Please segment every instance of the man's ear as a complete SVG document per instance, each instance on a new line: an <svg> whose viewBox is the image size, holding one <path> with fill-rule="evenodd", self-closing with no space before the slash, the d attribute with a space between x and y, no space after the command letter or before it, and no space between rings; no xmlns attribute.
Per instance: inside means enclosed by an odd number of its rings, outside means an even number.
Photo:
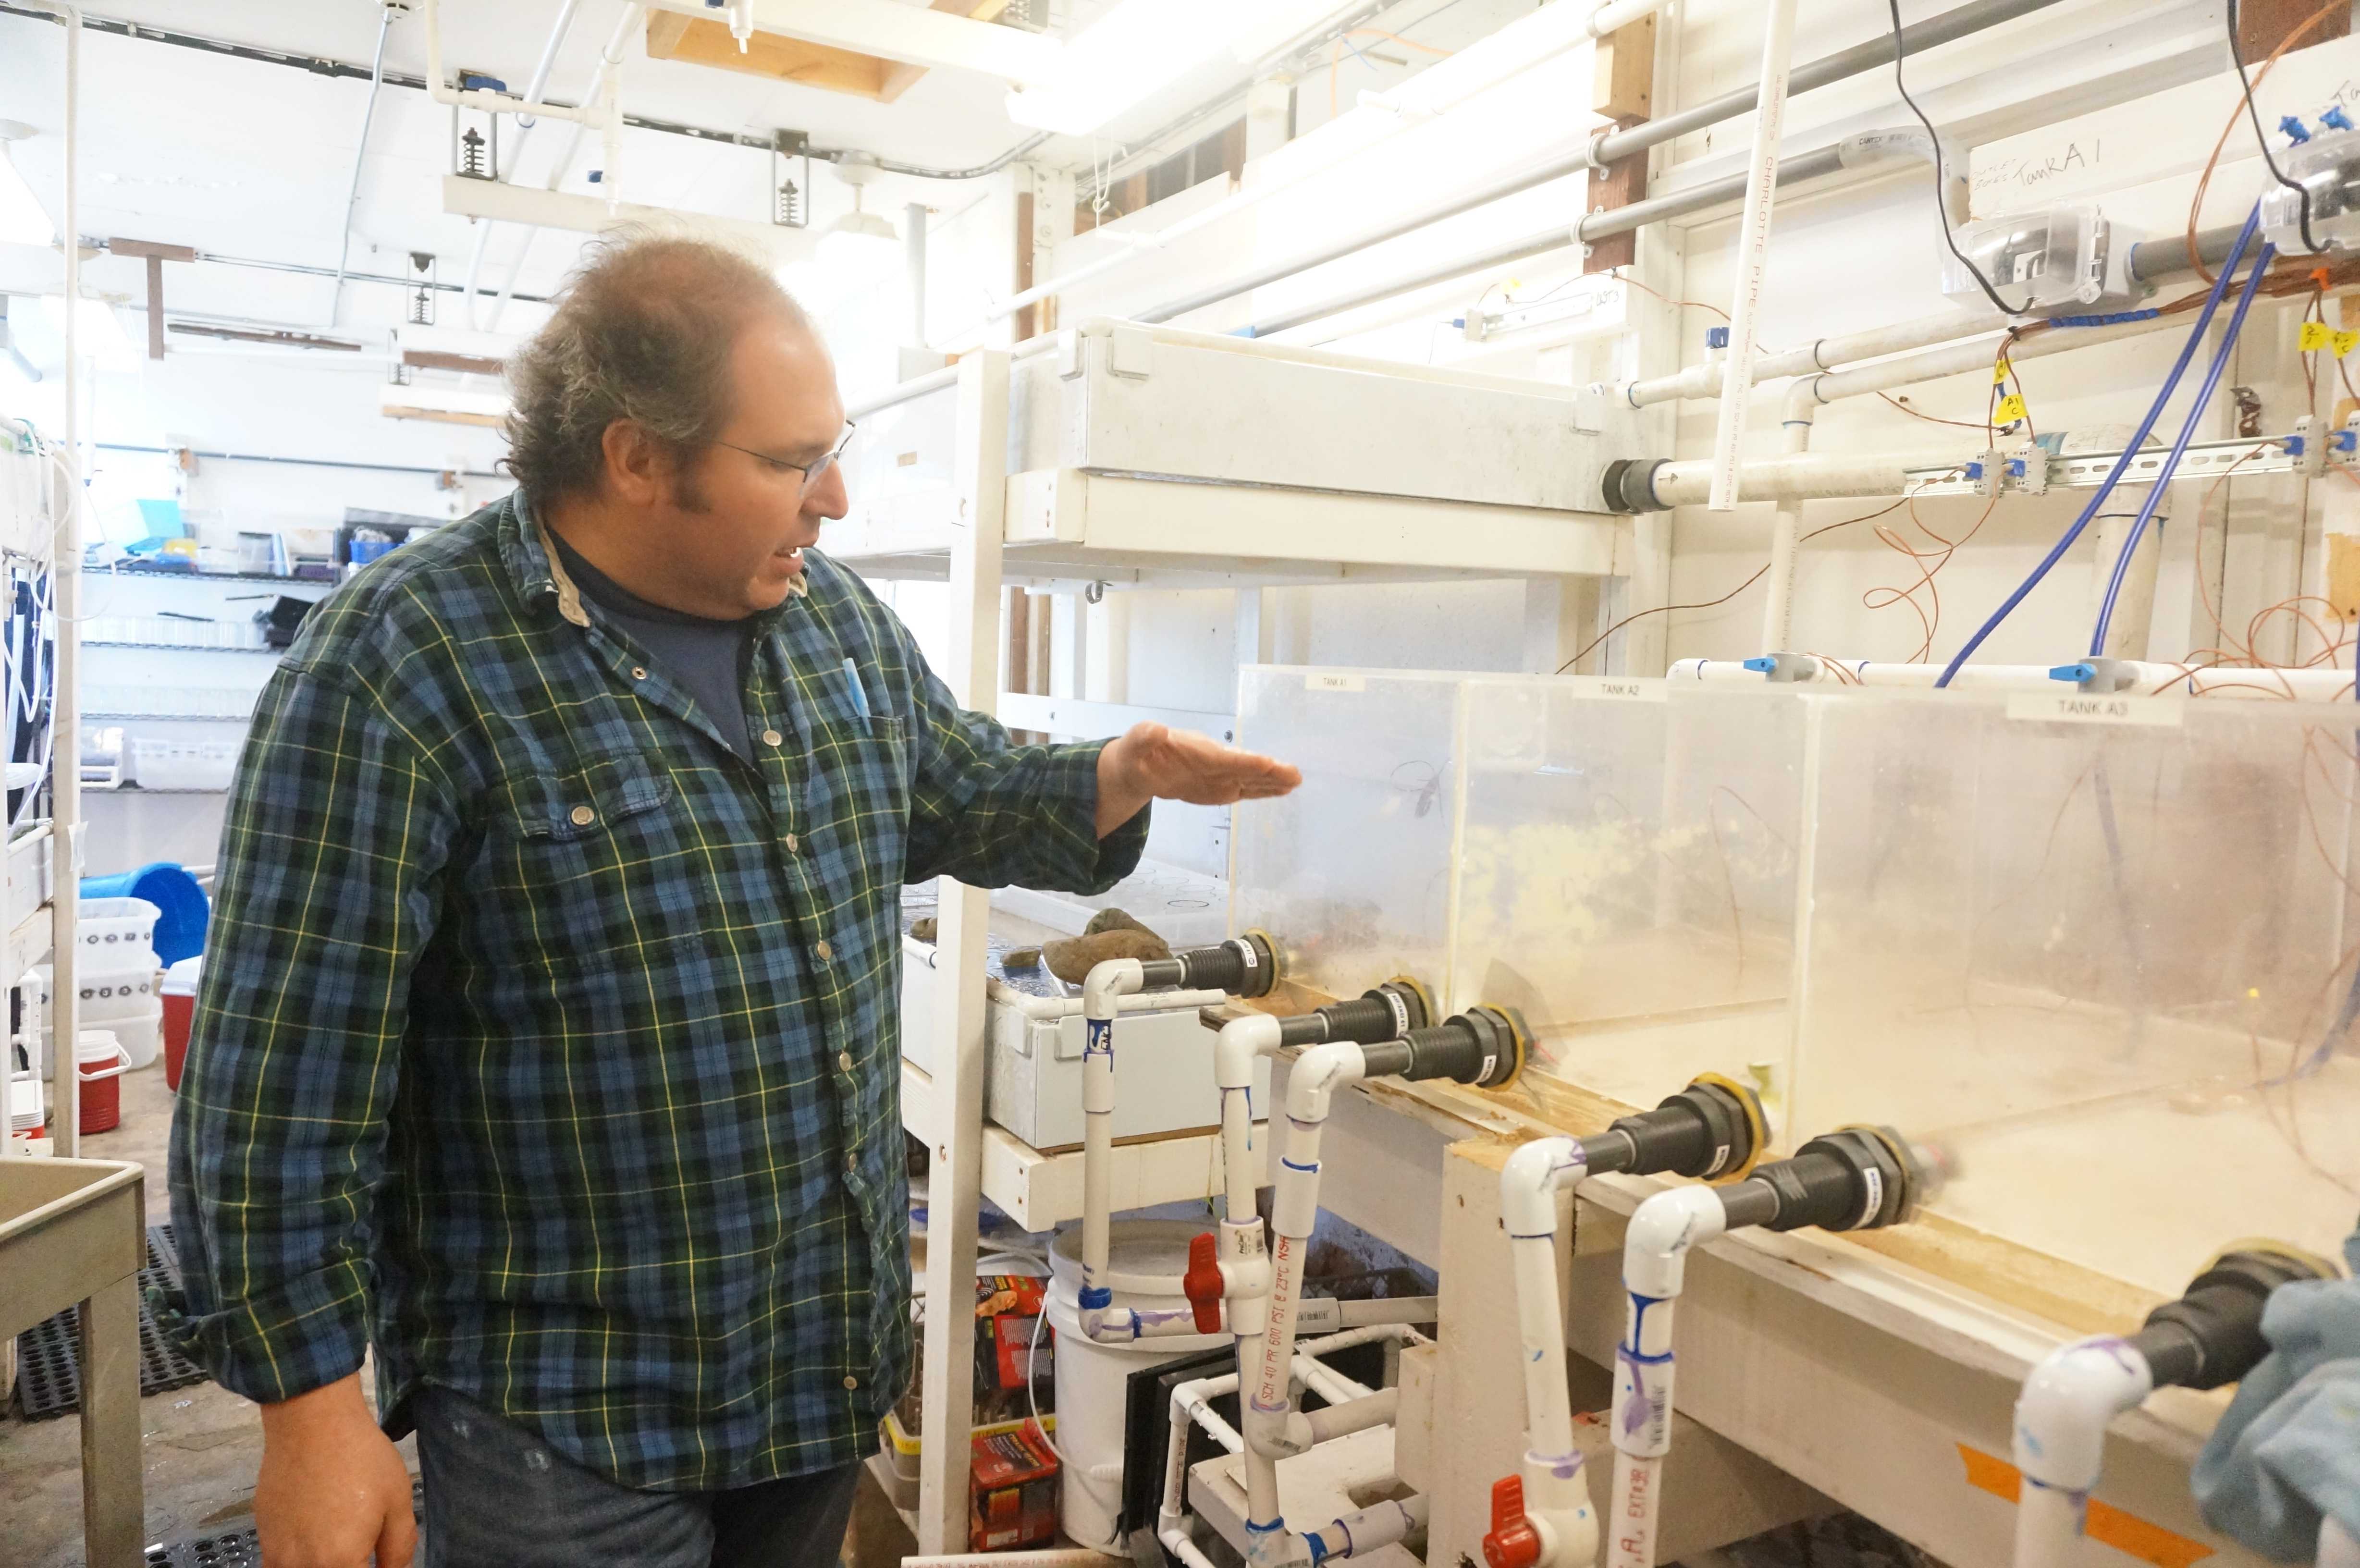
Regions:
<svg viewBox="0 0 2360 1568"><path fill-rule="evenodd" d="M665 497L671 464L668 453L634 420L619 419L610 421L601 436L605 481L610 495L633 508L651 508Z"/></svg>

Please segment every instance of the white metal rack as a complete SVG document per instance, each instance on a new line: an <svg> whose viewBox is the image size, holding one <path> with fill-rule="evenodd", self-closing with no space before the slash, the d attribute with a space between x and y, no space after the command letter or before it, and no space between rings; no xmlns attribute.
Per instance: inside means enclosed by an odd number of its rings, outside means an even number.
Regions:
<svg viewBox="0 0 2360 1568"><path fill-rule="evenodd" d="M1064 334L1048 353L976 352L960 361L954 384L864 408L852 462L860 509L828 530L828 554L867 575L948 581L952 626L944 680L968 708L998 712L1002 591L1007 583L1243 589L1360 581L1518 577L1601 579L1633 572L1631 520L1592 511L1603 463L1636 451L1635 418L1571 387L1387 364L1128 322L1095 321ZM1078 1158L1032 1151L984 1121L987 892L943 879L935 963L945 982L930 1020L932 1075L904 1067L903 1125L928 1143L931 1166L926 1290L936 1301L961 1299L975 1270L978 1199L985 1194L1030 1226L1077 1213ZM972 1428L973 1338L956 1313L929 1316L923 1358L923 1430L939 1435ZM918 1530L922 1553L959 1552L967 1543L968 1444L936 1441L923 1450ZM1211 1150L1202 1139L1176 1138L1117 1151L1142 1203L1172 1184L1199 1191ZM1110 702L1022 700L1009 717L1072 734L1104 733L1134 713L1115 691Z"/></svg>

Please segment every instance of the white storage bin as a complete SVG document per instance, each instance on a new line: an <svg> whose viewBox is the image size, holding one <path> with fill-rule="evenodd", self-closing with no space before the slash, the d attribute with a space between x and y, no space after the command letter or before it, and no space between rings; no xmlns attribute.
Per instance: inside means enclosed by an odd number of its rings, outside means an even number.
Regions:
<svg viewBox="0 0 2360 1568"><path fill-rule="evenodd" d="M144 789L224 789L230 787L240 749L235 743L188 741L140 736L131 739L131 778Z"/></svg>
<svg viewBox="0 0 2360 1568"><path fill-rule="evenodd" d="M78 933L81 943L82 965L92 973L116 972L139 967L142 962L149 968L158 967L153 950L153 930L161 912L158 906L145 899L128 897L82 899L78 906ZM144 960L132 955L144 953Z"/></svg>
<svg viewBox="0 0 2360 1568"><path fill-rule="evenodd" d="M98 1019L85 1014L82 1021L102 1023L104 1028L115 1035L129 1056L131 1069L144 1069L158 1061L161 1046L161 1001L152 997L145 1011L120 1018Z"/></svg>
<svg viewBox="0 0 2360 1568"><path fill-rule="evenodd" d="M160 1007L161 970L151 968L111 974L78 974L82 1021L93 1025L110 1025L113 1020L137 1016Z"/></svg>

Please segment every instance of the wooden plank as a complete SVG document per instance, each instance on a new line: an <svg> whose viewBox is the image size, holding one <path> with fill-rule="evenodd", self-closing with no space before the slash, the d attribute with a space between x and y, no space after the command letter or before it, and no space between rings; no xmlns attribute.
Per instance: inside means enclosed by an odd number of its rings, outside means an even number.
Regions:
<svg viewBox="0 0 2360 1568"><path fill-rule="evenodd" d="M1595 55L1595 84L1592 108L1610 118L1643 120L1652 116L1652 88L1655 46L1655 16L1649 15L1625 26L1598 41Z"/></svg>
<svg viewBox="0 0 2360 1568"><path fill-rule="evenodd" d="M195 262L198 253L192 247L117 237L108 239L107 247L111 254L130 257L137 257L180 262Z"/></svg>
<svg viewBox="0 0 2360 1568"><path fill-rule="evenodd" d="M1585 205L1590 213L1601 213L1633 203L1646 195L1648 154L1641 151L1618 160L1593 173L1588 182ZM1637 232L1633 229L1589 243L1584 253L1583 270L1585 276L1632 265L1635 262ZM1618 129L1637 124L1638 118L1617 118Z"/></svg>
<svg viewBox="0 0 2360 1568"><path fill-rule="evenodd" d="M2250 67L2257 67L2287 36L2311 18L2320 7L2314 0L2248 0L2237 8L2240 51ZM2298 49L2349 36L2351 29L2349 12L2340 9L2304 34Z"/></svg>
<svg viewBox="0 0 2360 1568"><path fill-rule="evenodd" d="M646 49L650 59L671 60L776 79L874 100L888 101L887 74L904 69L877 57L757 30L742 53L725 22L650 11ZM905 81L891 90L896 96L908 84Z"/></svg>
<svg viewBox="0 0 2360 1568"><path fill-rule="evenodd" d="M648 17L647 49L650 58L674 60L770 77L891 103L927 73L928 67L757 30L741 53L726 23L671 12L650 11ZM1006 7L1009 0L932 0L930 9L979 21L993 21Z"/></svg>

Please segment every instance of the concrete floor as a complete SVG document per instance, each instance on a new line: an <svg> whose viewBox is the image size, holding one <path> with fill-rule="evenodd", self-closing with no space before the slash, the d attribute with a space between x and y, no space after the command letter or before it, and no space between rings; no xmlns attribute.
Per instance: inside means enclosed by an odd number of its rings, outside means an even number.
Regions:
<svg viewBox="0 0 2360 1568"><path fill-rule="evenodd" d="M141 1402L148 1541L209 1532L226 1523L234 1528L248 1516L262 1443L256 1405L209 1381L145 1398ZM10 1416L0 1420L0 1559L11 1568L82 1568L79 1421L73 1416L28 1422ZM148 1169L146 1203L150 1225L169 1219L165 1157L172 1101L159 1064L122 1077L124 1115L117 1130L83 1139L82 1151L88 1158L137 1160ZM411 1440L400 1445L415 1470Z"/></svg>

